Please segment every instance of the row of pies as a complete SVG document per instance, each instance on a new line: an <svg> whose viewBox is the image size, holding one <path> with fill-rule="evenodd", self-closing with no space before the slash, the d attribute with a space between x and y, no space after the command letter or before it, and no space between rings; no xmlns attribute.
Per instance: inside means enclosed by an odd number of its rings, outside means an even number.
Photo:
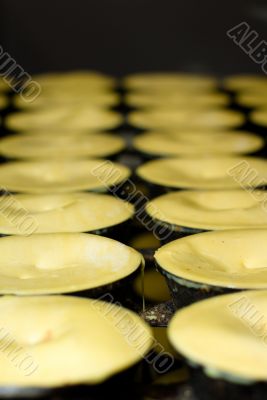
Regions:
<svg viewBox="0 0 267 400"><path fill-rule="evenodd" d="M121 306L107 302L117 289L128 285L128 279L134 279L144 263L143 258L137 251L114 239L122 229L124 238L134 213L134 206L105 193L124 184L130 174L130 170L122 165L93 157L109 157L119 153L125 146L123 139L110 134L94 133L90 131L114 128L121 123L122 117L109 109L118 103L119 97L113 90L115 80L101 74L88 72L71 72L50 74L32 77L42 88L41 94L32 102L26 102L20 95L14 96L14 105L22 111L6 116L6 126L19 134L1 139L1 154L9 158L36 158L42 160L34 162L8 162L2 165L0 208L0 271L0 303L1 316L0 337L1 358L0 397L18 397L28 398L50 395L50 391L86 385L85 390L99 394L105 385L109 386L113 376L134 366L149 352L154 343L153 334L139 316ZM19 191L23 194L9 194Z"/></svg>
<svg viewBox="0 0 267 400"><path fill-rule="evenodd" d="M192 129L231 129L242 126L245 121L243 114L222 107L230 106L231 101L229 95L217 90L220 85L219 81L210 77L179 74L140 74L126 78L123 82L126 88L131 89L125 98L126 103L131 107L140 109L131 113L128 122L142 129L174 129L178 127ZM24 112L11 114L6 120L6 128L13 130L44 130L58 127L65 131L70 131L74 129L87 130L98 130L113 129L120 125L123 121L120 115L109 109L119 104L120 98L118 94L114 92L115 82L112 78L93 72L75 72L41 75L32 77L41 87L41 94L33 101L25 101L24 97L19 95L14 97L13 105ZM264 80L256 76L245 76L243 77L229 77L222 84L223 90L238 91L237 102L242 105L260 109L251 116L253 123L266 126L266 105L264 98ZM0 88L6 88L6 82L1 82ZM1 96L1 103L6 104L6 98Z"/></svg>
<svg viewBox="0 0 267 400"><path fill-rule="evenodd" d="M110 233L107 228L115 228L132 218L134 210L132 205L102 193L76 193L80 191L106 192L108 188L121 187L130 175L130 171L122 165L101 160L49 161L10 162L0 167L0 182L4 192L22 192L15 195L4 195L1 200L0 241L0 293L7 295L0 299L2 326L0 340L3 355L6 341L12 340L12 349L15 353L1 359L3 372L0 377L0 394L24 392L24 397L55 388L80 384L96 386L115 374L132 366L149 352L154 341L151 331L138 316L123 308L102 301L61 295L69 293L103 298L118 285L124 286L143 265L143 257L135 250L113 239L87 233ZM158 269L166 278L178 308L205 297L245 289L245 292L221 296L183 308L177 312L168 329L168 336L174 348L183 355L190 365L205 371L205 376L243 384L248 391L257 381L266 381L266 352L263 342L257 344L255 335L242 324L244 300L254 305L262 316L266 302L263 291L252 292L246 289L264 289L265 269L264 245L267 235L266 229L239 229L264 227L263 207L265 199L260 191L225 190L239 188L241 176L247 186L252 185L244 166L260 172L251 188L262 186L267 174L267 161L259 159L227 156L219 158L170 159L150 161L137 169L137 175L150 186L158 186L164 192L166 188L190 188L199 190L172 192L148 202L145 212L156 225L177 233L184 227L190 236L168 243L154 254ZM61 77L56 74L40 78L45 91L52 92L54 86L72 88L84 84L84 78L68 75ZM246 143L239 153L249 153L261 148L262 141L257 136L242 134ZM15 151L17 137L1 141L9 151ZM199 81L197 77L193 86L203 88L210 85L209 80ZM25 138L25 152L37 152L38 144L30 150L31 145ZM219 343L226 338L229 345L227 350ZM40 126L47 128L44 120L39 120ZM191 235L197 231L215 231ZM22 226L31 230L21 232ZM219 352L220 347L224 349L224 355ZM21 138L18 148L23 146ZM15 158L19 154L8 154Z"/></svg>
<svg viewBox="0 0 267 400"><path fill-rule="evenodd" d="M228 155L238 149L237 153L252 153L263 147L243 151L252 137L240 132L221 132L226 129L240 127L244 122L244 114L218 108L230 104L225 95L210 92L216 89L216 82L204 77L190 81L189 77L173 75L141 74L128 78L127 83L132 91L126 98L130 106L139 109L130 113L129 120L134 126L152 131L142 134L134 140L135 147L146 156L180 156L176 158L157 159L144 163L137 169L136 174L149 188L150 197L157 196L146 204L142 217L148 219L155 235L165 244L155 252L156 269L165 277L177 310L168 328L168 337L175 350L186 360L191 370L191 376L197 398L201 400L214 399L266 399L267 387L267 350L266 346L267 330L267 254L266 249L267 235L266 192L258 189L266 188L266 159L251 157L235 157ZM251 121L257 125L266 126L267 113L264 109L267 103L266 93L267 81L266 77L232 76L223 81L224 90L238 101L246 96L251 103L239 102L241 106L260 109L251 114ZM196 141L193 134L177 133L178 129L195 131ZM193 106L183 108L183 104L189 104ZM212 127L212 134L207 133Z"/></svg>
<svg viewBox="0 0 267 400"><path fill-rule="evenodd" d="M230 92L236 92L253 90L264 91L267 85L265 76L261 74L253 75L243 74L229 76L221 80L215 78L210 76L185 73L154 73L148 72L129 75L123 79L122 83L125 89L131 93L135 92L144 93L164 93L172 91L181 92L183 88L187 91L191 89L192 91L205 93L215 89L219 86ZM96 71L81 70L79 71L73 71L46 73L32 76L32 80L38 82L44 89L56 92L59 88L68 92L77 88L89 92L95 89L108 89L113 90L115 86L115 79ZM0 79L0 91L7 91L10 87L7 80Z"/></svg>
<svg viewBox="0 0 267 400"><path fill-rule="evenodd" d="M104 134L84 136L80 135L64 135L67 126L72 134L72 127L113 128L119 121L119 117L106 111L87 111L91 103L115 105L117 96L109 91L113 86L113 80L100 81L96 85L97 77L87 75L88 85L76 74L51 74L35 78L42 86L43 94L30 105L23 102L18 95L15 99L15 105L20 108L34 110L35 115L28 113L14 114L8 127L20 130L31 126L43 129L43 134L21 137L9 137L1 142L9 157L36 156L45 159L43 164L14 164L19 175L15 180L22 183L21 192L27 190L23 183L25 178L36 193L41 189L42 195L6 195L1 198L2 235L18 235L3 237L0 242L2 259L2 289L7 285L2 294L19 294L25 297L2 297L0 301L2 324L0 341L3 348L6 334L8 342L12 338L15 355L13 364L7 356L1 360L3 372L0 379L0 395L10 393L26 397L45 393L54 388L84 384L95 387L115 374L132 366L148 352L153 342L152 332L137 315L121 307L100 301L68 296L28 297L24 295L75 293L86 293L86 297L110 292L114 282L121 281L135 273L143 264L143 257L133 249L111 239L77 232L91 232L113 236L113 229L130 220L134 213L133 206L109 195L93 193L76 193L76 189L103 191L126 180L130 170L116 164L110 166L102 161L78 161L74 163L47 162L46 158L93 156L109 156L122 150L125 143L119 138ZM141 333L132 345L129 335L118 323L124 324L124 320L131 323ZM81 111L77 117L78 125L70 111L69 104L73 105L74 98L77 109L83 109L85 121L81 124ZM48 102L56 108L54 116L45 110ZM56 130L55 122L61 119L62 135ZM68 194L46 194L61 190L75 192ZM12 173L12 162L3 166L8 169ZM4 178L1 182L2 189L6 189ZM59 108L63 103L62 114ZM77 85L81 88L78 94Z"/></svg>
<svg viewBox="0 0 267 400"><path fill-rule="evenodd" d="M12 99L13 106L21 112L15 112L7 116L5 120L5 127L12 131L25 131L30 132L38 130L45 131L52 129L65 133L79 130L84 131L116 129L123 121L122 117L111 108L119 104L120 97L114 90L116 82L113 78L99 73L87 71L71 72L47 74L32 76L32 81L37 85L39 89L38 93L32 92L31 85L24 84L24 89ZM12 81L9 86L12 88Z"/></svg>
<svg viewBox="0 0 267 400"><path fill-rule="evenodd" d="M216 298L190 306L177 312L168 329L169 338L175 349L184 356L191 366L204 368L206 376L249 386L267 378L265 373L266 355L265 345L246 324L255 325L255 320L244 319L250 307L252 318L263 318L266 302L266 291L248 292L233 293L237 290L266 289L266 256L265 245L267 238L267 229L230 229L193 235L171 242L157 250L155 257L159 270L167 279L178 308L204 298L216 296ZM38 373L24 379L12 366L6 367L0 381L2 385L15 384L23 386L52 387L68 384L85 383L95 384L105 380L108 376L133 363L140 357L141 342L137 342L138 352L130 346L123 347L125 324L121 331L117 328L116 309L112 308L114 315L107 304L99 301L78 300L71 297L66 298L59 296L56 305L53 297L40 298L26 297L22 299L3 297L0 301L4 326L15 335L16 343L23 345L24 350L30 353L38 366ZM92 297L96 288L98 293L110 292L114 283L134 274L143 262L139 253L125 245L110 239L88 234L55 233L26 236L11 236L0 238L1 293L22 295L35 294L77 293L86 290ZM76 336L69 332L69 326L76 326L76 316L83 332L77 332L78 337L91 340L108 323L109 344L101 361L107 367L94 368L95 359L92 355L92 344L81 348L88 363L81 368L80 357L75 345ZM68 370L63 368L61 352L57 346L62 346L62 351L67 348L74 359L77 374L70 376ZM143 355L148 351L152 341L149 330L137 319L135 324L142 326L142 341L146 337ZM56 366L61 365L60 373L56 373L54 367L48 372L43 369L44 359L53 353ZM222 355L214 350L225 336L228 344ZM16 332L13 318L19 321L23 317L25 329ZM255 333L266 335L264 320ZM96 324L88 332L84 325L87 318L84 313L88 313L88 327L96 320ZM99 357L100 343L95 339L95 357ZM124 352L119 362L115 351ZM118 340L116 351L112 350L114 340ZM234 294L217 297L216 295L229 292ZM61 341L62 335L67 340L66 347ZM255 362L255 347L260 355ZM120 308L121 313L126 312L129 320L129 313ZM61 317L62 313L64 317L63 330ZM244 356L245 365L239 361ZM203 332L199 336L192 332ZM236 346L236 341L244 340ZM109 311L100 312L106 307ZM206 346L211 341L213 346ZM79 307L85 307L83 312ZM199 348L205 349L199 353Z"/></svg>
<svg viewBox="0 0 267 400"><path fill-rule="evenodd" d="M114 90L116 84L115 79L97 72L89 71L78 71L74 72L58 73L37 75L32 78L41 86L41 95L32 102L25 102L21 96L16 96L14 100L14 104L17 108L28 111L33 110L37 111L43 108L54 108L71 106L79 109L81 107L98 107L107 108L115 106L119 103L120 99L119 95Z"/></svg>
<svg viewBox="0 0 267 400"><path fill-rule="evenodd" d="M124 79L125 86L129 91L125 96L125 102L133 109L128 118L129 123L141 129L158 130L170 130L185 129L199 131L199 129L210 130L233 129L242 127L246 122L245 116L241 113L230 109L234 105L236 109L240 108L246 111L255 110L249 114L249 120L257 127L267 127L267 122L266 77L258 75L243 75L229 76L222 80L207 76L173 73L146 73L133 75Z"/></svg>
<svg viewBox="0 0 267 400"><path fill-rule="evenodd" d="M159 271L167 278L179 308L202 298L217 297L182 309L176 313L168 329L168 336L175 349L184 356L195 372L199 367L212 388L215 378L243 386L248 390L257 382L266 380L266 345L263 340L266 334L264 316L266 305L266 291L251 292L247 289L266 289L266 256L265 245L267 238L267 229L234 229L192 235L169 243L158 250L155 256ZM98 301L59 296L60 297L27 297L19 298L1 297L0 304L3 325L25 352L30 355L38 372L24 376L4 358L4 372L1 376L1 385L12 385L48 388L79 383L94 384L101 382L111 375L133 364L140 358L140 347L144 356L151 346L152 336L148 328L132 313ZM103 293L110 292L112 284L134 274L143 262L142 257L134 250L113 240L95 235L59 233L55 234L5 237L0 240L1 268L1 292L20 295L37 294L74 293L86 291L92 297L95 289ZM129 324L129 317L136 328L140 326L142 341L137 338L136 348L127 343L124 322L120 331L118 324L125 317ZM68 356L73 357L71 365L75 367L75 374L71 375L71 370L63 367L62 353L67 350ZM95 368L102 342L107 343L99 367ZM44 367L46 358L53 356L55 366L48 371ZM222 338L227 338L227 346L222 353L216 351ZM75 344L78 337L81 342L81 351L85 356L81 367L80 354ZM98 338L101 329L107 330L109 339L102 335ZM24 323L16 330L17 323L22 319ZM217 296L230 291L234 294ZM256 359L254 351L260 354ZM244 359L244 363L240 363L240 358ZM56 365L60 372L56 374ZM246 291L235 293L241 289Z"/></svg>
<svg viewBox="0 0 267 400"><path fill-rule="evenodd" d="M77 131L67 135L59 132L49 131L48 135L45 130L44 132L20 133L11 135L0 140L0 154L7 159L63 159L92 158L102 157L107 158L116 155L126 148L126 142L122 137L106 133L102 133ZM198 131L198 132L183 130L185 131L171 131L167 132L163 135L160 131L143 133L134 138L132 145L141 156L145 158L152 158L162 156L175 156L184 157L216 155L253 154L262 150L265 145L265 140L261 137L253 133L240 131Z"/></svg>
<svg viewBox="0 0 267 400"><path fill-rule="evenodd" d="M261 288L267 285L267 281L263 279L266 274L264 248L266 237L267 222L264 193L260 192L248 193L242 190L228 191L186 191L174 192L155 199L147 204L146 211L150 218L159 225L163 234L164 227L168 228L168 233L186 237L172 242L161 248L155 256L159 265L170 273L174 271L172 268L182 269L184 275L177 273L177 277L213 286L223 282L227 287L241 288L245 281L246 288ZM113 262L116 269L126 268L130 258L122 253L113 259L111 251L94 250L93 238L95 237L95 246L105 240L116 248L114 240L80 233L80 237L74 233L84 232L112 234L113 229L133 218L134 210L132 205L111 196L86 193L75 193L66 195L28 195L4 196L0 204L1 211L0 232L3 237L0 241L1 267L3 275L1 279L1 293L5 292L4 278L8 277L10 283L21 267L18 259L25 261L25 270L22 277L21 285L28 285L32 277L31 269L36 267L35 262L37 262L40 275L47 273L61 263L60 254L68 267L68 271L78 266L74 261L77 254L74 250L72 255L63 251L64 247L71 249L72 243L75 249L75 237L77 237L77 252L79 241L90 240L93 246L81 251L81 265L86 263L87 256L93 261L93 254L97 257L103 256L103 262ZM211 273L212 267L221 281L213 280ZM244 253L254 250L255 254L248 254L248 261ZM234 268L233 264L235 260L241 263ZM14 292L18 282L12 282ZM234 243L240 247L233 251ZM193 235L197 232L206 232L205 234ZM16 247L16 258L12 253ZM238 273L246 275L241 279ZM44 264L51 262L50 268ZM245 256L240 259L242 250ZM233 278L231 269L235 268ZM139 258L136 269L141 263ZM13 269L11 276L7 273ZM64 238L70 242L68 246ZM214 255L210 254L213 247ZM10 293L7 287L5 293ZM104 278L103 271L99 271ZM121 248L118 244L117 251ZM260 272L258 277L256 270Z"/></svg>
<svg viewBox="0 0 267 400"><path fill-rule="evenodd" d="M267 162L264 158L229 156L222 157L197 157L156 159L143 164L136 169L136 175L152 189L154 188L163 193L170 190L185 189L228 189L243 188L252 189L265 187L267 178ZM68 160L58 161L17 161L5 163L0 166L0 180L2 189L11 192L40 193L63 193L79 191L88 191L105 192L116 187L121 188L131 174L130 169L119 163L101 159L88 159Z"/></svg>
<svg viewBox="0 0 267 400"><path fill-rule="evenodd" d="M178 311L174 315L167 329L168 337L173 347L187 363L191 370L192 383L199 399L231 399L242 398L248 400L253 398L262 399L266 397L267 381L266 369L267 363L267 352L266 348L267 328L266 309L267 303L266 276L266 253L267 229L233 229L195 234L170 242L157 250L155 257L158 269L166 278Z"/></svg>
<svg viewBox="0 0 267 400"><path fill-rule="evenodd" d="M124 79L124 85L132 90L125 98L126 103L131 107L140 109L131 113L128 120L131 124L143 129L174 129L178 127L196 130L201 129L233 129L242 126L245 122L244 116L240 113L226 108L231 102L229 95L217 90L220 84L217 80L208 77L177 74L155 74L145 75L141 74ZM32 77L41 85L41 94L33 101L26 102L23 96L18 95L14 97L14 105L23 112L11 114L6 120L6 127L11 130L20 131L46 130L57 127L65 131L78 130L101 130L117 128L123 121L121 116L109 108L119 104L120 98L113 90L115 86L115 81L108 77L97 73L82 72L59 74L50 74ZM266 103L264 103L264 80L254 76L248 77L244 76L240 82L240 77L229 77L222 86L224 90L239 90L236 101L241 105L260 109L252 114L251 119L256 125L266 126ZM6 100L3 96L3 106Z"/></svg>
<svg viewBox="0 0 267 400"><path fill-rule="evenodd" d="M1 394L15 393L14 381L26 398L40 392L46 392L55 387L81 384L98 385L112 375L132 366L149 351L153 341L150 329L132 312L104 302L69 296L35 296L22 298L5 296L0 299L1 318L5 331L0 334L4 335L8 332L20 351L15 358L16 368L7 356L2 358L3 372L0 379L1 385ZM265 315L267 291L247 291L219 296L196 303L177 312L168 327L168 336L172 344L186 360L194 372L194 384L200 399L215 396L220 399L225 399L225 394L230 393L230 399L234 399L233 395L239 396L244 392L244 399L258 398L262 400L266 391L266 327ZM138 335L132 338L133 326ZM261 324L254 327L261 317ZM3 391L3 382L7 390Z"/></svg>
<svg viewBox="0 0 267 400"><path fill-rule="evenodd" d="M54 174L54 164L49 163L37 164L36 168L41 166L50 167L41 171L45 177L41 183L42 174L38 175L36 170L36 176L32 176L32 167L36 163L9 163L0 168L0 176L3 190L29 192L29 194L24 194L8 196L2 196L0 200L0 206L2 210L8 209L17 212L16 208L20 205L38 218L40 232L53 229L44 227L53 223L54 219L60 218L60 212L70 213L70 217L73 221L68 224L73 226L73 230L87 231L94 230L120 223L132 216L133 208L127 203L108 195L103 195L95 193L74 193L78 190L94 190L103 191L109 186L122 182L130 175L127 168L120 166L121 177L113 176L102 175L105 181L98 181L97 176L93 176L91 182L86 181L86 173L88 179L90 168L86 169L79 183L76 176L71 181L67 181L68 174L71 170L60 171L58 163L58 180ZM266 192L261 190L251 190L245 191L239 188L238 184L222 189L223 185L211 185L204 190L198 190L174 191L163 195L153 200L146 206L146 210L154 220L173 225L202 230L219 229L242 226L247 227L254 223L254 227L265 225ZM0 233L9 234L8 224L1 216ZM102 213L103 223L99 217L96 222L92 221L93 215L97 210L98 205ZM90 222L80 222L78 217L83 215L87 207L91 208L84 217L86 221L90 217ZM77 165L81 171L83 167L88 167L87 162L77 162L69 166ZM23 171L23 167L28 167L31 180L25 178L27 170ZM58 194L48 195L45 191L58 192ZM64 230L69 222L63 220L59 223L65 223ZM49 213L53 213L53 219L49 220ZM108 214L109 209L114 209L114 213ZM63 164L62 169L70 164ZM74 223L75 218L78 230Z"/></svg>

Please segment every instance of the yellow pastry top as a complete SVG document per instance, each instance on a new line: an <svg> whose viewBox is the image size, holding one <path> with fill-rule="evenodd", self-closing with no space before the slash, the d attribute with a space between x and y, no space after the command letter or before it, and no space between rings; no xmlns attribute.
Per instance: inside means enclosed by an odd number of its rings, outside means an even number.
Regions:
<svg viewBox="0 0 267 400"><path fill-rule="evenodd" d="M73 192L85 190L90 191L108 191L113 185L117 185L127 180L130 175L130 170L123 165L106 160L93 159L89 160L61 161L62 162L53 161L47 161L9 162L0 166L0 176L1 188L13 192L38 193L48 194L49 193L56 193Z"/></svg>
<svg viewBox="0 0 267 400"><path fill-rule="evenodd" d="M170 72L145 72L143 73L138 73L130 75L124 78L123 82L125 87L132 90L151 91L174 91L178 89L182 89L195 90L197 91L214 89L217 84L217 80L213 77L209 76L192 74L188 73Z"/></svg>
<svg viewBox="0 0 267 400"><path fill-rule="evenodd" d="M239 75L231 75L225 78L223 82L223 85L226 89L235 91L239 91L243 92L245 90L251 90L256 91L258 90L262 91L264 87L267 88L267 80L266 76L263 75L265 74L250 74L252 75L246 74L241 74Z"/></svg>
<svg viewBox="0 0 267 400"><path fill-rule="evenodd" d="M49 108L53 108L64 105L65 106L87 106L88 108L97 107L109 107L117 105L119 101L119 95L110 91L87 90L81 91L77 91L72 90L68 91L56 90L49 89L40 93L40 94L34 101L30 102L26 102L22 97L18 95L14 97L13 102L16 107L22 109L30 109Z"/></svg>
<svg viewBox="0 0 267 400"><path fill-rule="evenodd" d="M263 107L259 109L255 111L254 111L250 114L250 118L251 122L255 123L256 124L262 125L262 126L266 127L267 123L267 107Z"/></svg>
<svg viewBox="0 0 267 400"><path fill-rule="evenodd" d="M248 132L224 131L205 131L201 132L197 131L175 131L173 132L150 132L139 135L133 140L133 144L136 149L140 151L151 155L180 156L224 154L238 153L242 154L256 151L264 146L264 140L259 136Z"/></svg>
<svg viewBox="0 0 267 400"><path fill-rule="evenodd" d="M143 264L143 258L137 251L117 241L98 235L82 233L50 233L46 234L32 234L28 236L8 236L0 238L0 294L32 295L66 293L76 292L101 287L120 280L132 274Z"/></svg>
<svg viewBox="0 0 267 400"><path fill-rule="evenodd" d="M37 136L41 138L45 138L49 137L49 140L55 140L53 139L64 140L68 140L67 137L71 136L76 137L77 141L78 139L79 141L81 136L88 136L92 134L100 134L99 130L86 130L82 128L78 128L69 130L64 129L64 127L52 127L45 130L41 127L33 130L20 130L20 131L12 134L13 137L16 133L20 135L33 136Z"/></svg>
<svg viewBox="0 0 267 400"><path fill-rule="evenodd" d="M1 154L7 157L25 159L53 159L93 157L108 157L121 151L125 146L124 140L120 137L114 135L101 133L93 133L86 136L85 134L81 136L76 135L57 135L54 137L42 135L31 134L23 135L20 134L9 136L0 140L0 154Z"/></svg>
<svg viewBox="0 0 267 400"><path fill-rule="evenodd" d="M182 158L170 158L153 160L143 164L136 171L137 175L144 180L158 185L176 188L209 189L225 189L245 187L251 188L266 185L267 179L267 160L253 157L224 156L215 158L214 157Z"/></svg>
<svg viewBox="0 0 267 400"><path fill-rule="evenodd" d="M267 304L267 291L249 291L216 297L196 303L177 312L170 323L168 330L168 337L175 349L193 363L203 366L206 373L212 377L225 379L237 383L250 383L267 380L266 312Z"/></svg>
<svg viewBox="0 0 267 400"><path fill-rule="evenodd" d="M134 213L134 206L113 196L93 193L69 193L65 194L54 194L32 195L28 194L14 195L8 195L0 197L0 234L6 234L27 235L33 233L82 232L86 232L104 229L121 223L133 217Z"/></svg>
<svg viewBox="0 0 267 400"><path fill-rule="evenodd" d="M56 72L33 75L32 79L38 82L41 86L43 91L47 89L56 91L60 89L67 91L73 90L77 91L80 90L84 91L90 89L109 89L114 87L115 81L112 77L103 74L95 71L83 70L79 71Z"/></svg>
<svg viewBox="0 0 267 400"><path fill-rule="evenodd" d="M197 130L202 129L202 130L209 129L220 129L232 128L240 126L244 123L244 116L240 113L235 111L219 109L206 110L204 111L191 109L183 110L154 109L150 110L136 111L129 113L128 122L134 126L145 129L154 130L158 130L163 129L167 130L176 129L193 129Z"/></svg>
<svg viewBox="0 0 267 400"><path fill-rule="evenodd" d="M209 232L192 235L171 242L157 250L155 254L155 258L157 262L164 270L178 278L187 280L198 283L220 287L244 289L267 289L267 253L265 244L267 239L267 229L238 229L213 232Z"/></svg>
<svg viewBox="0 0 267 400"><path fill-rule="evenodd" d="M267 192L259 190L249 191L239 189L234 190L201 190L197 191L189 190L184 190L176 192L171 192L156 198L147 203L146 208L146 212L154 219L173 225L173 228L186 227L204 230L238 229L243 228L267 228Z"/></svg>
<svg viewBox="0 0 267 400"><path fill-rule="evenodd" d="M263 92L255 92L251 91L249 92L241 93L236 96L236 102L242 106L256 108L263 107L267 108L267 99L266 92L262 91Z"/></svg>
<svg viewBox="0 0 267 400"><path fill-rule="evenodd" d="M130 93L125 96L126 103L130 106L139 108L160 109L174 108L181 109L199 108L202 109L209 108L215 106L226 106L229 102L229 98L226 94L214 92L203 92L205 93L197 92L197 93L184 90L180 91L181 90L177 91L171 91L157 96L153 93L142 92L140 91Z"/></svg>
<svg viewBox="0 0 267 400"><path fill-rule="evenodd" d="M12 344L6 350L2 348L0 388L11 387L15 390L21 388L53 388L79 384L87 384L92 385L101 383L113 375L130 367L140 360L146 355L152 346L153 340L151 330L138 315L124 308L101 301L68 296L38 296L18 298L9 296L0 298L0 309L2 321L1 343L6 344L13 340ZM136 329L134 335L132 326Z"/></svg>
<svg viewBox="0 0 267 400"><path fill-rule="evenodd" d="M82 129L90 130L103 130L117 127L122 122L122 118L118 113L94 107L89 107L86 105L76 104L74 105L64 105L53 108L45 108L30 112L31 111L25 112L15 113L8 115L5 121L7 128L14 130L29 130L27 131L40 130L59 129L67 131Z"/></svg>

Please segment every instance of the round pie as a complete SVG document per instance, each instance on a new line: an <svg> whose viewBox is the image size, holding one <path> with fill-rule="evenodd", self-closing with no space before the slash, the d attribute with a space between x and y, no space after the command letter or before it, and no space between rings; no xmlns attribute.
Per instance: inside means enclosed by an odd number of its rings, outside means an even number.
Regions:
<svg viewBox="0 0 267 400"><path fill-rule="evenodd" d="M6 157L22 159L50 159L85 158L109 157L121 151L125 147L125 143L123 139L115 135L100 133L92 133L88 135L62 135L57 135L54 137L42 135L30 134L20 135L22 134L13 135L0 140L0 153Z"/></svg>
<svg viewBox="0 0 267 400"><path fill-rule="evenodd" d="M13 192L20 192L41 194L54 193L74 192L86 190L87 191L98 191L102 192L107 191L113 186L121 184L129 178L130 174L130 170L125 166L106 160L95 159L91 160L63 161L61 162L53 161L47 161L9 162L0 166L0 180L2 190Z"/></svg>
<svg viewBox="0 0 267 400"><path fill-rule="evenodd" d="M30 390L31 395L39 391L75 385L98 385L112 376L132 366L142 359L151 348L153 339L149 328L138 315L124 308L101 301L68 296L38 296L18 298L9 296L0 298L0 309L2 321L1 343L6 344L12 341L12 345L8 349L2 349L0 387L0 392L4 395L9 392L20 395ZM132 328L125 329L125 322L134 326L139 335L132 340Z"/></svg>
<svg viewBox="0 0 267 400"><path fill-rule="evenodd" d="M8 236L0 238L0 294L33 295L71 293L86 291L93 289L101 288L119 281L131 275L143 265L143 257L135 250L117 241L104 237L92 234L80 233L53 233L49 234L32 234L28 236Z"/></svg>

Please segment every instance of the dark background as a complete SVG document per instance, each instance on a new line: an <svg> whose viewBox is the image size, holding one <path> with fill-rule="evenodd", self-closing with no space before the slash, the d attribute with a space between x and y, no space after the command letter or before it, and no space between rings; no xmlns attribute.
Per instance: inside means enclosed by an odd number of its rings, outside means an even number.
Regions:
<svg viewBox="0 0 267 400"><path fill-rule="evenodd" d="M227 37L226 31L244 20L258 32L261 38L267 41L267 0L234 0L230 1L210 0L78 0L71 1L65 0L0 0L0 42L4 49L29 73L58 70L86 68L95 69L116 75L123 75L133 71L154 70L180 70L196 72L205 72L219 74L242 72L262 73L260 66L256 64L237 46Z"/></svg>

